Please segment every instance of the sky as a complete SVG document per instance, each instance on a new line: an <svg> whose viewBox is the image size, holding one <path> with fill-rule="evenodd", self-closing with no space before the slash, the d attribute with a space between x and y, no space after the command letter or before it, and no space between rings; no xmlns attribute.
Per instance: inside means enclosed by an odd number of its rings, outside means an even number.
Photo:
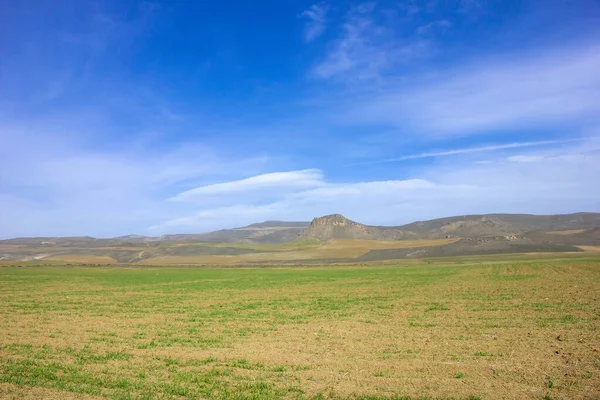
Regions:
<svg viewBox="0 0 600 400"><path fill-rule="evenodd" d="M0 3L0 238L27 236L113 236L203 232L268 220L308 221L317 216L340 213L361 223L391 225L455 215L487 213L522 213L543 214L600 211L600 8L598 0L419 0L362 2L281 0L273 1L122 1L5 0Z"/></svg>

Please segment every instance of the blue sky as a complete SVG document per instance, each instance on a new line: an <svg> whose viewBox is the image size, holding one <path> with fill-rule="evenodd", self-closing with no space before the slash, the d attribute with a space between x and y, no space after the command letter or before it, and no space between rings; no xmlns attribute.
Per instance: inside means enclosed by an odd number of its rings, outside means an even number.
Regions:
<svg viewBox="0 0 600 400"><path fill-rule="evenodd" d="M134 233L150 235L210 231L269 219L304 220L330 213L341 213L360 222L389 225L458 214L505 212L544 214L600 210L600 3L594 0L497 1L487 0L431 0L362 2L292 1L234 2L23 1L9 0L0 2L0 237L77 235L112 236Z"/></svg>

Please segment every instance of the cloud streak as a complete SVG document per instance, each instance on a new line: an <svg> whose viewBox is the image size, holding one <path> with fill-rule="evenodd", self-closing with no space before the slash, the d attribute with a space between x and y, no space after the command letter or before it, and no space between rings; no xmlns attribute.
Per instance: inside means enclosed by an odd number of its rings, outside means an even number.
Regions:
<svg viewBox="0 0 600 400"><path fill-rule="evenodd" d="M190 187L236 177L240 170L255 173L262 171L269 158L246 156L224 156L214 149L200 143L188 142L174 148L137 147L130 143L117 150L100 149L57 127L53 128L47 120L42 130L32 126L0 125L3 144L0 148L2 163L0 173L0 237L73 235L116 236L133 232L146 232L148 226L162 219L175 218L179 212L192 212L188 205L165 202L165 198Z"/></svg>
<svg viewBox="0 0 600 400"><path fill-rule="evenodd" d="M398 162L417 159L443 157L473 153L488 152L511 149L561 144L583 140L578 138L576 139L552 140L525 142L519 142L504 144L473 147L434 152L428 152L392 158L377 160L373 160L355 163L354 165L361 165Z"/></svg>
<svg viewBox="0 0 600 400"><path fill-rule="evenodd" d="M428 35L433 33L437 30L445 30L451 27L453 25L447 20L443 19L441 20L433 21L422 25L417 28L417 35Z"/></svg>
<svg viewBox="0 0 600 400"><path fill-rule="evenodd" d="M342 32L340 36L330 47L323 61L317 64L313 69L314 76L321 79L339 79L347 81L363 81L375 79L395 65L417 58L426 52L427 43L420 39L401 42L393 39L394 35L394 24L387 26L376 23L375 16L376 4L372 2L367 2L354 7L349 11L342 25Z"/></svg>
<svg viewBox="0 0 600 400"><path fill-rule="evenodd" d="M308 9L301 13L300 16L308 20L305 25L304 34L305 41L308 43L313 41L323 34L326 28L326 16L329 8L327 4L323 2L312 5L312 6Z"/></svg>
<svg viewBox="0 0 600 400"><path fill-rule="evenodd" d="M279 172L263 174L235 181L221 183L203 186L183 192L169 199L172 201L192 201L201 199L205 196L212 196L265 189L298 188L302 188L319 186L323 184L323 175L321 171L316 169L306 169L297 171Z"/></svg>
<svg viewBox="0 0 600 400"><path fill-rule="evenodd" d="M444 72L433 78L424 77L412 85L395 85L391 82L387 90L376 96L357 100L348 113L354 122L384 123L405 128L420 129L430 137L461 136L486 133L492 130L550 126L561 124L579 123L596 118L600 113L600 57L599 46L567 48L533 56L505 57L511 61L495 60L488 63L471 65Z"/></svg>
<svg viewBox="0 0 600 400"><path fill-rule="evenodd" d="M192 231L207 230L214 226L238 226L264 219L309 220L316 216L332 213L340 213L365 223L389 225L452 215L498 212L520 212L540 214L564 213L582 211L595 211L600 203L600 188L593 184L600 169L600 155L597 151L599 138L593 137L541 152L520 153L508 158L494 158L484 165L463 160L449 164L444 163L426 168L410 179L374 180L370 181L333 183L324 178L318 187L308 188L298 187L267 202L246 202L246 191L240 193L235 204L223 207L207 208L185 216L165 221L152 227L154 233L176 230Z"/></svg>

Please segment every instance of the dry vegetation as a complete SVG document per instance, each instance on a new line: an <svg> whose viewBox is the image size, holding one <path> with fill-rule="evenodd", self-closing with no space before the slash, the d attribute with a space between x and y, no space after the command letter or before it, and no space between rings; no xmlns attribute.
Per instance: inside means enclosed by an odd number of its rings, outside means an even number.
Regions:
<svg viewBox="0 0 600 400"><path fill-rule="evenodd" d="M585 229L575 229L571 230L567 230L551 231L547 232L548 234L561 235L572 235L585 232L587 230Z"/></svg>
<svg viewBox="0 0 600 400"><path fill-rule="evenodd" d="M79 254L60 254L62 255L46 257L42 260L60 261L71 263L82 263L105 264L113 264L117 261L110 257L106 256L99 256Z"/></svg>
<svg viewBox="0 0 600 400"><path fill-rule="evenodd" d="M286 261L321 260L330 260L334 263L336 259L345 260L358 257L372 250L437 246L455 242L460 239L415 240L387 241L344 239L336 239L327 242L311 241L302 241L280 244L258 245L228 244L228 247L242 248L255 250L259 252L237 255L207 255L185 256L168 256L139 261L137 264L148 265L194 265L198 264L209 265L239 265L249 263L268 263ZM217 246L213 244L208 245L204 244L200 246Z"/></svg>
<svg viewBox="0 0 600 400"><path fill-rule="evenodd" d="M451 264L255 269L91 268L0 268L0 398L227 398L250 399L358 398L373 399L406 396L417 398L596 399L600 394L600 259L525 260L514 257L502 262L474 262L462 265Z"/></svg>
<svg viewBox="0 0 600 400"><path fill-rule="evenodd" d="M109 264L117 263L116 257L110 257L112 253L120 255L122 264L128 262L140 265L237 265L259 263L270 263L309 260L345 260L358 257L372 250L438 246L455 242L460 239L414 240L389 241L339 239L324 242L314 239L302 239L291 242L272 244L227 243L184 243L164 244L154 247L112 247L78 248L69 247L65 248L55 247L49 248L14 246L0 246L0 253L18 253L30 260L61 261L68 263ZM241 254L202 254L204 250L212 249L239 250ZM152 257L136 260L141 252ZM107 255L89 254L93 252L102 252ZM193 254L195 249L197 254Z"/></svg>

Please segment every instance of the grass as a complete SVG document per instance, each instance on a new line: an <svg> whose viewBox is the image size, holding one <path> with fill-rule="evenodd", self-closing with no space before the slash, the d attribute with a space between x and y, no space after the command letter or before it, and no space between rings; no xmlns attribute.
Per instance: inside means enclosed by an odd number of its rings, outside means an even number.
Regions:
<svg viewBox="0 0 600 400"><path fill-rule="evenodd" d="M600 303L600 259L509 259L464 264L376 265L365 267L335 267L243 269L30 267L22 268L0 268L0 397L63 398L69 393L114 399L195 398L233 399L420 398L498 398L508 393L518 393L520 398L543 398L548 392L560 398L594 398L600 378Z"/></svg>

